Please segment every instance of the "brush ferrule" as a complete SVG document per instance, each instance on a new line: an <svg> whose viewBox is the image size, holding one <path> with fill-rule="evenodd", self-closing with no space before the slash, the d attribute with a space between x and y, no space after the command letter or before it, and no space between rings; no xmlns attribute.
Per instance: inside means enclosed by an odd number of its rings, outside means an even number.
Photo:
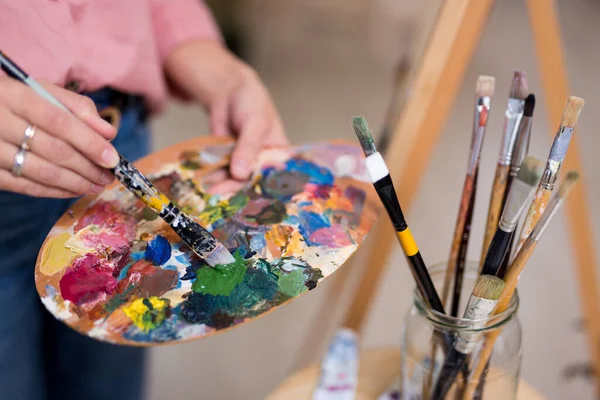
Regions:
<svg viewBox="0 0 600 400"><path fill-rule="evenodd" d="M379 152L369 155L366 159L366 163L367 171L372 182L374 183L389 175L389 171L385 162L382 156Z"/></svg>
<svg viewBox="0 0 600 400"><path fill-rule="evenodd" d="M547 164L540 181L540 187L546 190L552 191L556 182L560 168L562 163L562 159L560 160L552 159L548 159Z"/></svg>
<svg viewBox="0 0 600 400"><path fill-rule="evenodd" d="M512 232L516 227L520 216L531 198L535 192L535 187L524 182L519 179L513 180L501 218L499 225L501 229L507 232Z"/></svg>
<svg viewBox="0 0 600 400"><path fill-rule="evenodd" d="M553 142L550 153L549 158L553 160L561 161L565 158L573 132L574 131L573 127L568 127L562 126L559 130Z"/></svg>
<svg viewBox="0 0 600 400"><path fill-rule="evenodd" d="M505 112L505 119L503 140L499 155L498 163L502 165L509 165L511 160L517 136L520 121L523 115L523 109L524 101L510 98L508 102L507 108Z"/></svg>
<svg viewBox="0 0 600 400"><path fill-rule="evenodd" d="M454 347L455 349L464 354L468 354L472 352L477 342L477 339L481 336L481 332L475 331L486 326L486 320L493 311L497 304L497 300L492 300L471 295L464 314L463 318L473 320L473 322L468 331L459 331L458 337Z"/></svg>
<svg viewBox="0 0 600 400"><path fill-rule="evenodd" d="M528 153L530 132L531 130L531 124L532 118L527 116L523 116L520 121L518 130L516 134L516 138L510 163L510 175L516 176L519 170L521 165Z"/></svg>

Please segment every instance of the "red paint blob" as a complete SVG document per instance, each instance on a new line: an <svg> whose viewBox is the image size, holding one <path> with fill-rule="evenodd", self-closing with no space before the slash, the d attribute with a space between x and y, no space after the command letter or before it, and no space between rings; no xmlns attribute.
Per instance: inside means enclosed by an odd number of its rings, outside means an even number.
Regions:
<svg viewBox="0 0 600 400"><path fill-rule="evenodd" d="M78 222L74 228L74 233L90 225L96 225L108 230L113 234L111 238L104 238L110 240L114 240L116 236L120 237L122 241L128 242L134 240L136 221L130 215L120 212L117 207L110 202L101 201L88 208ZM121 243L117 240L119 244Z"/></svg>
<svg viewBox="0 0 600 400"><path fill-rule="evenodd" d="M76 260L73 264L65 273L59 282L61 293L63 298L79 305L95 301L104 295L112 294L115 290L117 286L117 280L113 275L115 267L105 259L99 257L95 254L88 254L83 257Z"/></svg>

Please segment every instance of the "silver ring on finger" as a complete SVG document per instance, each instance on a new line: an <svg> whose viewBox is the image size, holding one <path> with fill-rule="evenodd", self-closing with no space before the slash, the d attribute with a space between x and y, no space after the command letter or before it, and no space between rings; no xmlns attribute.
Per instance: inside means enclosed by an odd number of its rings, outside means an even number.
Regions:
<svg viewBox="0 0 600 400"><path fill-rule="evenodd" d="M30 145L33 138L36 133L37 126L30 124L28 124L25 131L23 141L21 145L21 149L28 151L31 149Z"/></svg>
<svg viewBox="0 0 600 400"><path fill-rule="evenodd" d="M23 164L24 164L25 158L26 150L22 148L21 147L15 156L14 161L14 163L12 169L12 174L17 177L21 176Z"/></svg>

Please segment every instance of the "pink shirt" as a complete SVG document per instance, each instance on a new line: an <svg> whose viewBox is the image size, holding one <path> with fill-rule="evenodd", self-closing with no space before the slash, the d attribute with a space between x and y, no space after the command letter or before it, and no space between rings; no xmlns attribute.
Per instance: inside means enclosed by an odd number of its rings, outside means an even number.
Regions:
<svg viewBox="0 0 600 400"><path fill-rule="evenodd" d="M72 81L77 83L80 91L92 91L105 86L110 86L125 92L143 95L154 112L162 109L167 99L168 89L162 71L162 65L165 58L176 45L187 40L197 38L221 40L221 36L211 13L202 0L1 0L0 5L0 49L35 79L42 78L62 86Z"/></svg>

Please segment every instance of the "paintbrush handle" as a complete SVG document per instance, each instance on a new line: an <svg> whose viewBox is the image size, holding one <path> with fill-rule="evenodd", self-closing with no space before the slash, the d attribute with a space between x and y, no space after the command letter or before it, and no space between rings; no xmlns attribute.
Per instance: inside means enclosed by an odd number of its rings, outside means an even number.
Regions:
<svg viewBox="0 0 600 400"><path fill-rule="evenodd" d="M503 260L507 255L511 238L513 236L513 232L507 232L499 228L498 228L495 233L485 258L485 260L480 273L482 275L497 275Z"/></svg>
<svg viewBox="0 0 600 400"><path fill-rule="evenodd" d="M552 191L538 186L532 202L529 208L526 216L524 220L519 240L516 247L515 252L518 253L521 247L532 231L542 215L551 198Z"/></svg>
<svg viewBox="0 0 600 400"><path fill-rule="evenodd" d="M473 193L474 181L473 176L467 175L463 186L463 190L460 204L459 213L457 219L449 258L442 290L442 300L443 304L447 304L450 289L450 285L456 269L459 257L459 253L466 222L471 202L471 197Z"/></svg>
<svg viewBox="0 0 600 400"><path fill-rule="evenodd" d="M504 279L505 283L505 287L496 307L495 314L499 314L507 310L509 306L517 286L519 277L536 246L537 242L528 237L524 243L508 270ZM477 363L468 382L463 396L463 400L468 400L472 399L478 383L487 365L489 359L492 353L495 342L501 333L502 329L501 327L488 333L484 344L478 354Z"/></svg>
<svg viewBox="0 0 600 400"><path fill-rule="evenodd" d="M487 252L498 225L506 200L508 192L507 188L509 176L510 166L508 165L497 164L490 199L486 226L484 235L484 239L480 261L483 265Z"/></svg>

